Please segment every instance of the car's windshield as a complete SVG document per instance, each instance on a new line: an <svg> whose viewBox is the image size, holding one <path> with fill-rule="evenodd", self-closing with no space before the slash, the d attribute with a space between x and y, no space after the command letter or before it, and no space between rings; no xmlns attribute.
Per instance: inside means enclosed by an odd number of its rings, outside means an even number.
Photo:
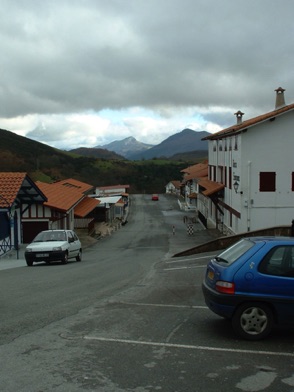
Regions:
<svg viewBox="0 0 294 392"><path fill-rule="evenodd" d="M239 258L244 254L252 247L255 246L253 242L247 239L243 239L235 244L228 248L217 256L216 256L215 260L220 263L225 263L223 264L229 265L236 261Z"/></svg>
<svg viewBox="0 0 294 392"><path fill-rule="evenodd" d="M39 242L58 241L65 241L66 239L66 233L63 231L46 231L38 234L33 241L34 242Z"/></svg>

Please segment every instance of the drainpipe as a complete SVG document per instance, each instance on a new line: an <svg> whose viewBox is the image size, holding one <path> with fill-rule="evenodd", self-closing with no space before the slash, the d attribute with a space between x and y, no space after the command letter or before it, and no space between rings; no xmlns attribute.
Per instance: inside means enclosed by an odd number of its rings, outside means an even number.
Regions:
<svg viewBox="0 0 294 392"><path fill-rule="evenodd" d="M247 170L248 192L247 199L247 229L248 233L250 231L251 217L251 166L252 162L250 161L248 161Z"/></svg>

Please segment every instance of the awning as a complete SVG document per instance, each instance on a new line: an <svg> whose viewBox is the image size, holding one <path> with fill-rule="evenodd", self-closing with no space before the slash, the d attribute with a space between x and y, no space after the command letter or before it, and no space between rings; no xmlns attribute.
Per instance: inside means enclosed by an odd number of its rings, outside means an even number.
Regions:
<svg viewBox="0 0 294 392"><path fill-rule="evenodd" d="M96 208L99 205L100 201L92 198L86 197L74 208L74 215L79 218L83 218Z"/></svg>
<svg viewBox="0 0 294 392"><path fill-rule="evenodd" d="M218 192L223 189L224 189L225 185L220 183L209 180L206 178L207 179L203 179L199 180L198 184L205 189L202 193L205 196L210 196Z"/></svg>
<svg viewBox="0 0 294 392"><path fill-rule="evenodd" d="M121 195L118 196L101 197L99 197L95 198L95 199L100 201L100 205L98 206L109 204L115 204L121 199Z"/></svg>
<svg viewBox="0 0 294 392"><path fill-rule="evenodd" d="M188 198L192 199L196 199L198 195L197 193L192 193L188 195Z"/></svg>

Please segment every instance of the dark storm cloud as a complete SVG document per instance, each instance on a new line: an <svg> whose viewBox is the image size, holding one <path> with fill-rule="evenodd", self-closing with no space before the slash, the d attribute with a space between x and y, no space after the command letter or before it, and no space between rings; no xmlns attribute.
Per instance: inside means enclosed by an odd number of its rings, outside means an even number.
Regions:
<svg viewBox="0 0 294 392"><path fill-rule="evenodd" d="M140 105L150 107L161 105L231 105L235 104L260 105L267 101L270 105L269 92L281 85L286 88L293 85L293 55L292 48L294 3L286 0L280 4L271 0L249 1L152 0L147 2L139 0L133 1L2 1L0 3L9 16L0 27L2 55L0 61L2 80L0 92L1 100L6 102L0 109L2 117L28 113L72 112L91 108L98 110L106 107L117 108ZM290 89L289 96L294 96Z"/></svg>
<svg viewBox="0 0 294 392"><path fill-rule="evenodd" d="M294 30L293 18L294 4L292 0L285 0L279 3L275 0L167 0L43 0L0 0L2 15L0 27L0 69L1 73L0 98L0 117L8 119L21 116L81 113L88 111L100 112L105 109L115 110L140 107L160 113L192 107L205 111L205 119L214 116L213 107L224 108L224 113L215 117L220 127L228 109L244 111L249 117L274 108L274 90L280 86L286 89L286 102L294 102L293 73L294 53L292 49Z"/></svg>

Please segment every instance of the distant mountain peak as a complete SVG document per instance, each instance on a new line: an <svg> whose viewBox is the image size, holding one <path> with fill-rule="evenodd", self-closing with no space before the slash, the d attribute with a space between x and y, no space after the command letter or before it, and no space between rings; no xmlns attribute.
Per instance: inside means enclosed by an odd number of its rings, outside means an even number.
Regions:
<svg viewBox="0 0 294 392"><path fill-rule="evenodd" d="M138 154L134 154L130 159L151 159L155 158L164 157L169 158L176 154L184 153L194 151L208 151L208 142L201 140L206 136L210 135L210 133L203 131L195 131L186 127L185 129L177 133L170 136L159 144L143 152Z"/></svg>
<svg viewBox="0 0 294 392"><path fill-rule="evenodd" d="M140 153L145 151L154 146L152 145L143 143L138 141L132 136L131 136L121 140L117 140L105 145L101 146L97 146L96 148L101 148L106 149L110 151L112 151L127 158L128 158L135 153Z"/></svg>

